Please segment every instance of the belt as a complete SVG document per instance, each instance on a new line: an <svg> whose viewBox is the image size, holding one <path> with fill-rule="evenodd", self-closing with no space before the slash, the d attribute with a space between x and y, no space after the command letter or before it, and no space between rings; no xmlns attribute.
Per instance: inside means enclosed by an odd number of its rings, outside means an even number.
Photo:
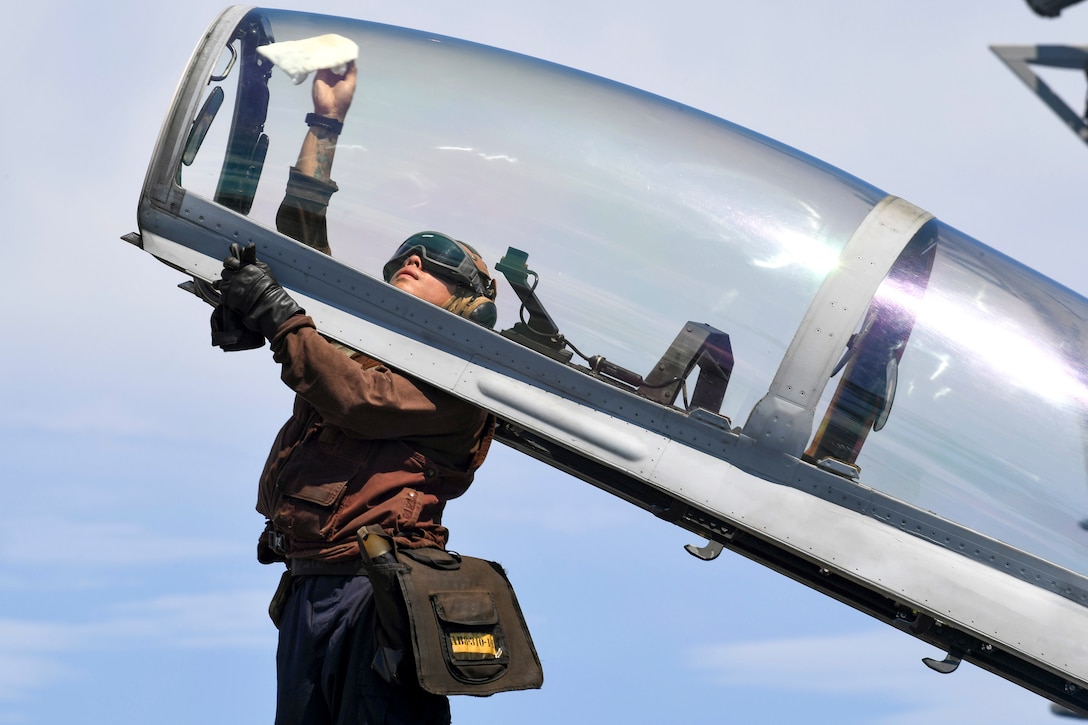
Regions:
<svg viewBox="0 0 1088 725"><path fill-rule="evenodd" d="M366 576L366 570L360 558L337 562L330 562L314 559L303 559L296 558L288 560L288 568L292 576Z"/></svg>

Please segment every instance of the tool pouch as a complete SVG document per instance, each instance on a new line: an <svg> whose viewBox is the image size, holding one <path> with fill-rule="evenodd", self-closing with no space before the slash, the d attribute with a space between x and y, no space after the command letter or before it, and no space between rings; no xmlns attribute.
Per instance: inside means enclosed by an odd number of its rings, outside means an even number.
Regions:
<svg viewBox="0 0 1088 725"><path fill-rule="evenodd" d="M513 589L502 567L494 562L433 548L401 549L397 554L397 566L376 565L375 597L390 590L378 584L382 577L394 576L401 602L378 602L379 617L386 611L396 610L405 619L404 646L410 645L417 679L422 689L433 694L486 696L503 691L540 688L543 682L542 667ZM368 570L374 566L364 554Z"/></svg>

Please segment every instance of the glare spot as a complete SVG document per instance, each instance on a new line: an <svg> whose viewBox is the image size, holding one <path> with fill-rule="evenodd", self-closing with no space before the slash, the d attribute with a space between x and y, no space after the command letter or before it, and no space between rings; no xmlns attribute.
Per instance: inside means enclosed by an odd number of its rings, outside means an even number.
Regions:
<svg viewBox="0 0 1088 725"><path fill-rule="evenodd" d="M754 266L766 269L780 269L795 266L801 267L824 276L837 266L840 251L823 243L816 237L791 229L763 229L767 237L775 239L779 244L779 251L772 256L753 260Z"/></svg>
<svg viewBox="0 0 1088 725"><path fill-rule="evenodd" d="M935 380L939 377L948 369L949 365L948 356L943 354L938 356L939 364L929 379L931 380Z"/></svg>
<svg viewBox="0 0 1088 725"><path fill-rule="evenodd" d="M1049 340L1039 335L1039 330L1029 327L1031 320L1019 321L988 304L980 296L965 306L963 298L931 290L920 308L920 317L924 316L926 326L935 330L951 343L958 352L953 356L942 356L941 364L932 376L933 380L952 364L987 368L1006 385L1017 387L1059 405L1067 405L1072 401L1088 402L1088 392L1073 370L1056 354Z"/></svg>
<svg viewBox="0 0 1088 725"><path fill-rule="evenodd" d="M506 154L488 154L477 150L471 147L449 146L438 146L435 150L473 153L485 161L506 161L510 163L518 163L518 158Z"/></svg>

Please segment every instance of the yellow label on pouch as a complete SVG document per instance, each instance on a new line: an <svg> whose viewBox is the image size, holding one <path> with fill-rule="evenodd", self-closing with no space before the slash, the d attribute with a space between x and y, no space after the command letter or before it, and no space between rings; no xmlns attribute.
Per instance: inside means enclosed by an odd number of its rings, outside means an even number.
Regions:
<svg viewBox="0 0 1088 725"><path fill-rule="evenodd" d="M501 650L497 647L494 636L490 634L470 633L449 633L452 654L456 657L466 659L474 659L495 658L501 656Z"/></svg>

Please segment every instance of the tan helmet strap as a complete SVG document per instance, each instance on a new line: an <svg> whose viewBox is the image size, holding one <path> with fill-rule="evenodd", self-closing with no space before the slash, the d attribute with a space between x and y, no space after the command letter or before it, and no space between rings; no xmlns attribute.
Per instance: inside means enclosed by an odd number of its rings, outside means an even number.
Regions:
<svg viewBox="0 0 1088 725"><path fill-rule="evenodd" d="M485 296L478 296L471 294L456 294L442 307L445 309L457 315L467 318L481 305L491 301Z"/></svg>

